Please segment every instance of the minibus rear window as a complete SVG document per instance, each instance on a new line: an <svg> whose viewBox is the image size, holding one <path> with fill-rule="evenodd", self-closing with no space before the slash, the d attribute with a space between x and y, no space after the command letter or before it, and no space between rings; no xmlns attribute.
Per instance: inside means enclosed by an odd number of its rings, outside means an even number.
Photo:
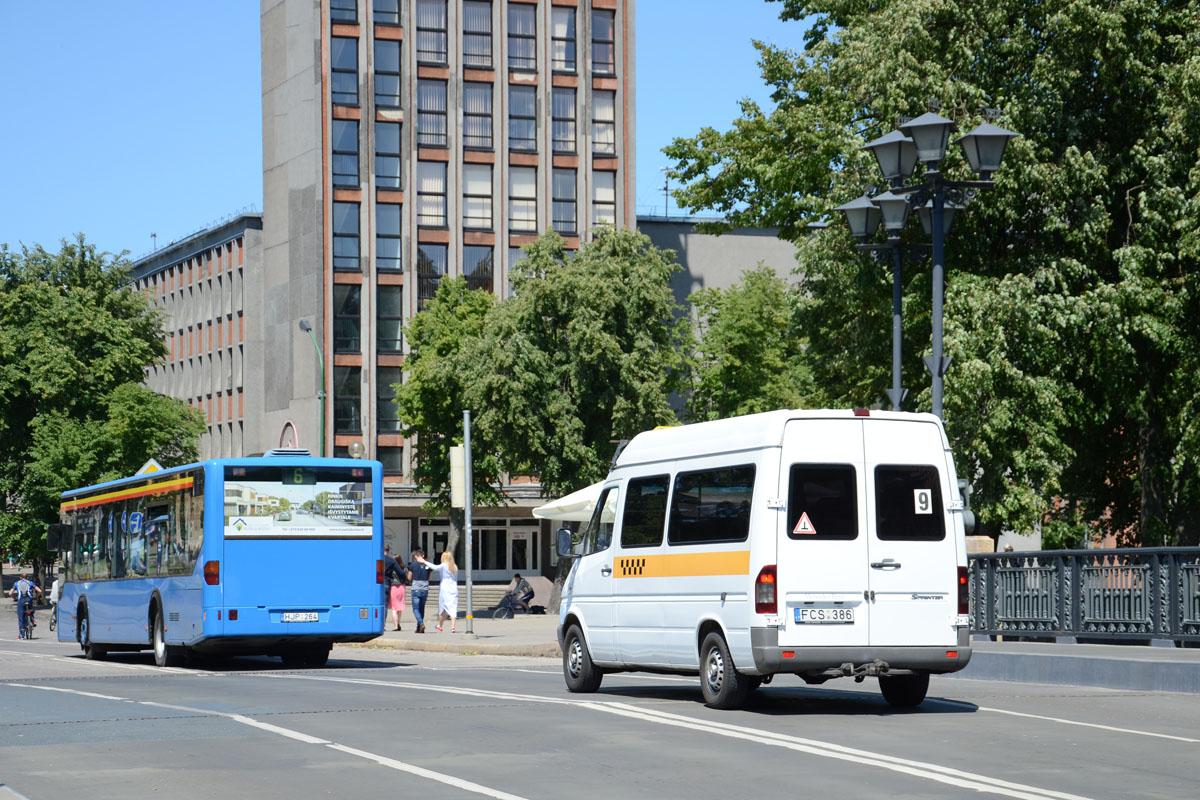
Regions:
<svg viewBox="0 0 1200 800"><path fill-rule="evenodd" d="M750 516L755 474L755 465L736 466L689 472L680 472L675 478L667 540L673 545L744 541L748 538Z"/></svg>
<svg viewBox="0 0 1200 800"><path fill-rule="evenodd" d="M854 540L858 535L856 469L850 464L792 464L790 471L787 516L789 537L798 540Z"/></svg>
<svg viewBox="0 0 1200 800"><path fill-rule="evenodd" d="M668 489L670 484L669 475L635 478L629 481L627 488L621 528L621 545L625 548L647 547L661 545L666 518Z"/></svg>
<svg viewBox="0 0 1200 800"><path fill-rule="evenodd" d="M880 540L902 540L937 541L945 538L945 513L941 497L939 473L936 467L920 465L880 465L875 468L876 534Z"/></svg>

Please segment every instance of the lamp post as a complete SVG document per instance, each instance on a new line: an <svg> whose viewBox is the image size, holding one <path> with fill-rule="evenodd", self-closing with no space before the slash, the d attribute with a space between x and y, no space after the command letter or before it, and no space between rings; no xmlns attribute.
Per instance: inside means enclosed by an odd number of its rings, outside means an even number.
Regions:
<svg viewBox="0 0 1200 800"><path fill-rule="evenodd" d="M898 409L904 393L899 384L901 250L906 248L915 250L924 246L903 245L900 237L910 210L916 208L926 232L932 239L932 355L923 359L932 376L932 412L941 418L943 409L943 379L950 362L943 354L944 239L956 211L964 208L978 190L995 186L990 175L999 168L1007 141L1020 135L988 123L981 125L957 141L972 168L981 178L973 181L951 181L944 178L940 168L954 123L934 113L927 113L901 125L899 129L863 146L874 154L881 172L891 188L873 198L863 197L839 207L845 214L852 233L860 241L859 248L873 251L890 250L893 256L893 388L888 392L894 407ZM888 242L882 245L868 244L882 220L888 234ZM907 184L918 160L925 166L921 183Z"/></svg>
<svg viewBox="0 0 1200 800"><path fill-rule="evenodd" d="M325 458L325 447L326 393L324 387L324 367L323 356L320 346L317 341L311 325L307 320L299 320L299 329L308 333L316 351L319 369L320 387L317 394L320 401L320 456Z"/></svg>

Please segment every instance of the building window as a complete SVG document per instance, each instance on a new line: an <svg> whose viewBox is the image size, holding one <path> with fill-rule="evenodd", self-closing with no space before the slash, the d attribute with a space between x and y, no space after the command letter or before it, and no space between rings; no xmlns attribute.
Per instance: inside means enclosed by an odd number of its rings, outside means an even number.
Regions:
<svg viewBox="0 0 1200 800"><path fill-rule="evenodd" d="M378 312L377 331L377 348L380 353L397 353L402 351L403 286L379 285L377 297Z"/></svg>
<svg viewBox="0 0 1200 800"><path fill-rule="evenodd" d="M333 185L357 187L359 183L358 154L358 121L334 119L332 123L332 156Z"/></svg>
<svg viewBox="0 0 1200 800"><path fill-rule="evenodd" d="M361 433L361 367L343 367L335 366L333 370L334 418L334 433Z"/></svg>
<svg viewBox="0 0 1200 800"><path fill-rule="evenodd" d="M376 24L390 25L397 26L401 24L400 15L399 0L374 0L373 7L373 19Z"/></svg>
<svg viewBox="0 0 1200 800"><path fill-rule="evenodd" d="M616 173L609 171L595 171L593 175L593 211L592 218L594 224L607 224L616 226L616 198L615 183Z"/></svg>
<svg viewBox="0 0 1200 800"><path fill-rule="evenodd" d="M481 68L492 68L492 10L490 2L478 2L474 0L467 0L463 5L463 66Z"/></svg>
<svg viewBox="0 0 1200 800"><path fill-rule="evenodd" d="M474 229L491 230L493 225L492 202L492 166L484 164L465 164L463 168L463 228Z"/></svg>
<svg viewBox="0 0 1200 800"><path fill-rule="evenodd" d="M528 151L536 151L536 87L509 85L509 145L511 150Z"/></svg>
<svg viewBox="0 0 1200 800"><path fill-rule="evenodd" d="M576 15L575 8L553 7L551 25L551 49L552 67L553 71L576 72Z"/></svg>
<svg viewBox="0 0 1200 800"><path fill-rule="evenodd" d="M377 188L388 189L402 189L401 172L401 124L393 122L376 122L376 150L375 167Z"/></svg>
<svg viewBox="0 0 1200 800"><path fill-rule="evenodd" d="M592 72L603 74L613 74L615 70L615 12L611 10L593 9L592 14Z"/></svg>
<svg viewBox="0 0 1200 800"><path fill-rule="evenodd" d="M563 234L574 234L576 230L576 172L572 169L554 169L552 177L552 212L553 226L556 231Z"/></svg>
<svg viewBox="0 0 1200 800"><path fill-rule="evenodd" d="M375 76L375 105L382 107L399 107L401 87L401 43L397 41L376 39L374 44Z"/></svg>
<svg viewBox="0 0 1200 800"><path fill-rule="evenodd" d="M447 147L447 85L445 81L423 79L418 81L417 92L417 137L419 146Z"/></svg>
<svg viewBox="0 0 1200 800"><path fill-rule="evenodd" d="M358 105L357 49L358 39L332 36L331 43L331 99L334 104Z"/></svg>
<svg viewBox="0 0 1200 800"><path fill-rule="evenodd" d="M552 89L552 143L553 151L557 153L576 153L576 89L556 87Z"/></svg>
<svg viewBox="0 0 1200 800"><path fill-rule="evenodd" d="M536 6L511 3L508 7L508 65L511 70L536 71Z"/></svg>
<svg viewBox="0 0 1200 800"><path fill-rule="evenodd" d="M391 447L379 446L377 449L377 458L381 463L383 467L383 473L386 475L392 475L403 474L403 454L404 452L402 447Z"/></svg>
<svg viewBox="0 0 1200 800"><path fill-rule="evenodd" d="M417 0L416 12L417 54L418 63L443 65L447 64L447 7L446 0Z"/></svg>
<svg viewBox="0 0 1200 800"><path fill-rule="evenodd" d="M447 245L442 244L422 243L418 246L418 306L423 309L436 294L441 278L446 274L447 266Z"/></svg>
<svg viewBox="0 0 1200 800"><path fill-rule="evenodd" d="M489 246L465 246L463 257L463 272L469 288L473 290L481 289L489 292L493 291L494 272L494 263L493 248Z"/></svg>
<svg viewBox="0 0 1200 800"><path fill-rule="evenodd" d="M356 284L333 284L333 309L334 317L333 336L334 350L338 353L357 353L361 351L360 326L361 287Z"/></svg>
<svg viewBox="0 0 1200 800"><path fill-rule="evenodd" d="M377 384L377 431L384 434L392 434L401 432L402 424L398 416L398 410L394 400L396 394L394 386L402 383L402 367L379 367L376 372Z"/></svg>
<svg viewBox="0 0 1200 800"><path fill-rule="evenodd" d="M463 143L465 148L490 150L493 146L492 131L492 83L463 83Z"/></svg>
<svg viewBox="0 0 1200 800"><path fill-rule="evenodd" d="M335 269L360 271L359 235L359 203L333 202L333 265Z"/></svg>
<svg viewBox="0 0 1200 800"><path fill-rule="evenodd" d="M593 152L599 154L616 154L615 119L615 91L594 90L592 94L593 102L592 136L593 142Z"/></svg>
<svg viewBox="0 0 1200 800"><path fill-rule="evenodd" d="M509 226L512 231L537 232L537 209L536 176L537 171L535 167L512 167L509 171Z"/></svg>
<svg viewBox="0 0 1200 800"><path fill-rule="evenodd" d="M446 162L418 162L418 192L417 219L418 225L424 227L446 227Z"/></svg>
<svg viewBox="0 0 1200 800"><path fill-rule="evenodd" d="M400 270L402 266L401 252L402 248L401 232L402 206L397 204L380 203L376 205L376 269L381 270Z"/></svg>
<svg viewBox="0 0 1200 800"><path fill-rule="evenodd" d="M330 0L330 13L331 21L336 22L346 22L353 23L357 22L357 0Z"/></svg>

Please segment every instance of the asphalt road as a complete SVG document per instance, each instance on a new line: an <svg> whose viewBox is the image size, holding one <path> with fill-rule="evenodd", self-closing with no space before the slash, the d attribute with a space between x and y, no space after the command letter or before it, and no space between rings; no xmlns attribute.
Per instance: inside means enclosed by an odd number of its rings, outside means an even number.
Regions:
<svg viewBox="0 0 1200 800"><path fill-rule="evenodd" d="M1200 780L1200 696L934 678L928 699L916 712L892 712L869 680L860 685L843 680L812 688L786 676L757 691L744 711L720 712L703 707L695 678L633 674L609 675L594 696L567 693L557 660L338 647L326 668L283 670L277 659L239 659L209 669L157 669L148 654L116 654L105 663L82 660L77 646L46 639L21 642L0 636L0 797L43 799L406 797L439 798L852 798L950 798L992 796L1053 800L1077 798L1195 797Z"/></svg>

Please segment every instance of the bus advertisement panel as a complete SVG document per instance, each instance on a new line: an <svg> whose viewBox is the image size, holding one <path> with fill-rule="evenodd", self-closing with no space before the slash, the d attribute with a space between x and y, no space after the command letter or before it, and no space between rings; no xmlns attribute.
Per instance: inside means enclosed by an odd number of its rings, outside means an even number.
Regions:
<svg viewBox="0 0 1200 800"><path fill-rule="evenodd" d="M103 658L109 651L152 649L159 665L182 663L189 654L267 654L281 656L287 664L323 665L334 642L366 641L381 635L383 626L382 545L382 467L378 462L290 455L208 461L64 493L60 507L65 533L60 542L66 575L58 610L59 640L79 642L89 658Z"/></svg>

